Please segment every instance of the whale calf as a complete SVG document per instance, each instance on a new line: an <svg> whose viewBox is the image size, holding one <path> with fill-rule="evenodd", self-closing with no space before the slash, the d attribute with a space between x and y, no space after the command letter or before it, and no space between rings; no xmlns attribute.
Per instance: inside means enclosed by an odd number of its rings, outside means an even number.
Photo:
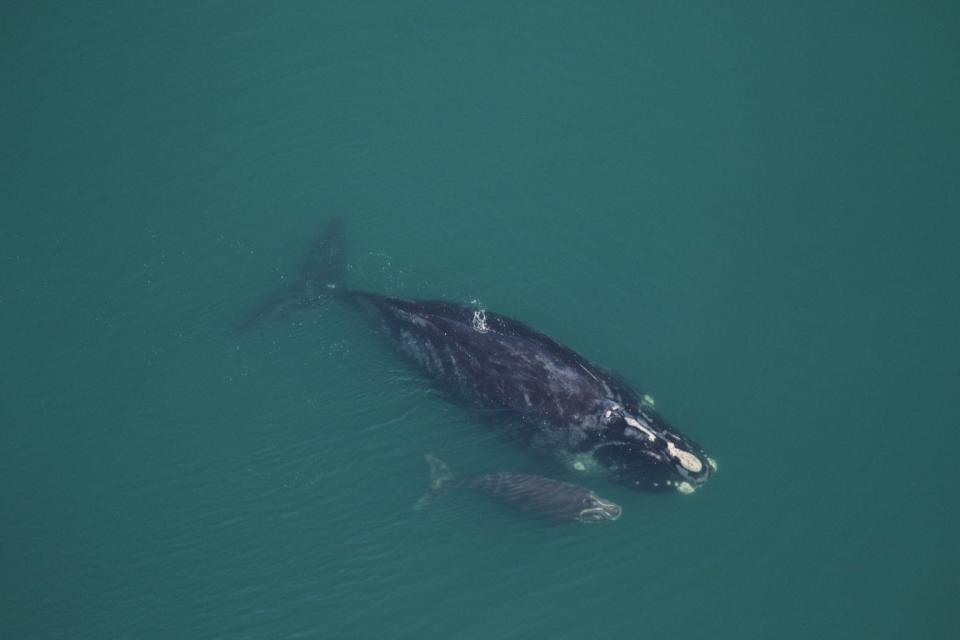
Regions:
<svg viewBox="0 0 960 640"><path fill-rule="evenodd" d="M400 352L453 399L496 417L504 429L533 450L549 455L565 466L587 472L604 472L613 480L641 490L690 493L706 482L716 470L716 464L693 439L669 424L653 407L650 398L559 342L517 320L469 305L443 301L410 300L344 287L345 256L341 221L335 220L324 229L308 254L298 279L252 308L239 325L248 330L268 320L335 301L369 312Z"/></svg>
<svg viewBox="0 0 960 640"><path fill-rule="evenodd" d="M434 498L452 489L463 488L474 490L509 504L523 511L536 513L558 521L600 522L617 520L622 513L622 507L598 496L588 489L577 485L541 476L507 472L499 472L485 475L454 478L445 463L432 455L426 455L430 467L431 485L430 491L421 498L417 506L422 506Z"/></svg>

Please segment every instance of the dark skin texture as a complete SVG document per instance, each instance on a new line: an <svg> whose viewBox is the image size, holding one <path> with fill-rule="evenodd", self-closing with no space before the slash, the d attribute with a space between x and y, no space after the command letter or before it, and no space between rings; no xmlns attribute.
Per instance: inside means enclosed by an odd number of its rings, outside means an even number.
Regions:
<svg viewBox="0 0 960 640"><path fill-rule="evenodd" d="M603 468L613 479L642 490L667 491L682 487L688 489L707 481L713 470L702 448L638 400L642 396L628 385L563 344L517 320L470 306L440 301L408 300L343 288L344 254L341 222L334 221L319 235L303 265L299 278L252 309L240 325L246 329L267 320L336 300L366 309L376 318L397 348L433 382L455 400L496 416L505 429L533 448L569 465L574 458L587 460L586 468Z"/></svg>

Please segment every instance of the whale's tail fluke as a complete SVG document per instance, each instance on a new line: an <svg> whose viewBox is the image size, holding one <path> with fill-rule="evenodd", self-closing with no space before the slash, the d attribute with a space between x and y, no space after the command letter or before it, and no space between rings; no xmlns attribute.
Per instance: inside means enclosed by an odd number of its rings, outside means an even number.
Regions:
<svg viewBox="0 0 960 640"><path fill-rule="evenodd" d="M299 278L289 285L277 291L260 303L251 308L237 326L242 330L252 329L268 321L287 317L292 312L316 307L330 299L335 291L342 287L345 270L345 259L342 235L342 219L336 218L327 224L314 243L302 266Z"/></svg>
<svg viewBox="0 0 960 640"><path fill-rule="evenodd" d="M450 489L453 476L446 464L441 460L427 453L425 457L430 469L430 488L419 499L415 506L415 509L422 509L430 505L431 503Z"/></svg>

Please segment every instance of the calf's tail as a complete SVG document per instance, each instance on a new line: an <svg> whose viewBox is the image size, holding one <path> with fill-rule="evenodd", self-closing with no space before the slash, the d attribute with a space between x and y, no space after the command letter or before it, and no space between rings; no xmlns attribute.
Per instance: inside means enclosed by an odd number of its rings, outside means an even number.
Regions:
<svg viewBox="0 0 960 640"><path fill-rule="evenodd" d="M425 457L430 469L430 488L420 497L415 506L417 510L425 508L438 498L448 491L452 487L453 476L446 464L441 460L427 453Z"/></svg>

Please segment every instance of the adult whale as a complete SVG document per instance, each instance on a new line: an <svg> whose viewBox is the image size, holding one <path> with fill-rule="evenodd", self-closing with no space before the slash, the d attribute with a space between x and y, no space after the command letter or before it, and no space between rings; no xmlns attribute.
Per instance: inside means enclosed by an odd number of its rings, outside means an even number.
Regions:
<svg viewBox="0 0 960 640"><path fill-rule="evenodd" d="M466 404L490 410L533 448L547 453L563 463L581 471L605 471L615 480L644 490L691 492L709 478L717 467L698 444L668 424L638 392L567 347L516 320L467 305L441 301L405 300L343 287L344 261L341 220L335 219L323 230L306 258L298 279L250 310L239 326L245 328L335 299L368 309L376 317L399 350L453 397Z"/></svg>

